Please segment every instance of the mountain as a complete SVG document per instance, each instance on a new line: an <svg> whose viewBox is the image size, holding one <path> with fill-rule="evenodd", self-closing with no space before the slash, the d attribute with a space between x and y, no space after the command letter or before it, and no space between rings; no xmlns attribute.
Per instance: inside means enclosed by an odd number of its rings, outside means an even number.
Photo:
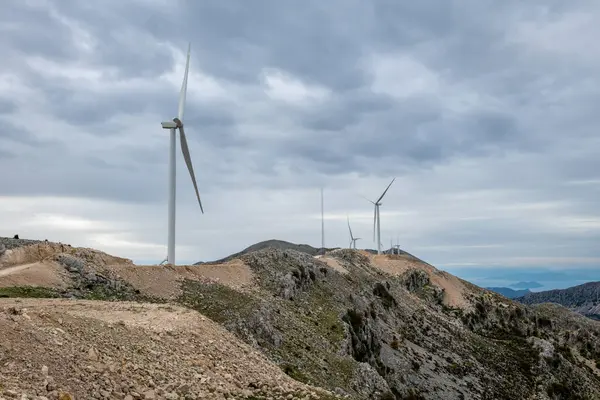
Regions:
<svg viewBox="0 0 600 400"><path fill-rule="evenodd" d="M269 248L281 250L292 250L307 254L314 256L323 253L323 248L316 248L306 244L296 244L285 241L272 239L272 240L263 241L252 245L239 252L209 263L211 264L228 262L229 261L249 253ZM194 264L195 265L199 265L207 263L201 261ZM325 251L329 251L334 250L331 248L326 248Z"/></svg>
<svg viewBox="0 0 600 400"><path fill-rule="evenodd" d="M313 256L319 255L324 253L323 248L316 248L306 244L296 244L282 240L270 239L272 240L263 241L252 245L239 252L230 255L221 259L210 262L206 262L200 261L193 264L195 265L224 263L242 256L249 253L270 248L280 250L293 250ZM396 249L389 249L381 251L384 254L395 254ZM420 261L418 258L400 249L400 254L408 256ZM373 254L377 254L377 250L371 249L366 249L363 251ZM325 252L327 252L340 248L325 248Z"/></svg>
<svg viewBox="0 0 600 400"><path fill-rule="evenodd" d="M537 292L533 292L521 297L514 299L525 304L555 303L561 305L590 318L600 320L600 282L589 282L584 284L565 289Z"/></svg>
<svg viewBox="0 0 600 400"><path fill-rule="evenodd" d="M64 391L81 398L193 398L203 392L203 398L272 399L526 399L600 399L600 324L554 304L527 306L476 286L407 255L374 255L365 251L339 249L317 256L289 249L263 248L220 263L188 266L138 266L127 260L94 250L53 243L13 246L0 257L0 331L2 342L2 396L12 398L25 394L56 398Z"/></svg>
<svg viewBox="0 0 600 400"><path fill-rule="evenodd" d="M523 296L531 292L529 289L519 290L515 290L510 288L504 287L487 287L486 289L493 291L502 295L508 298L512 299Z"/></svg>
<svg viewBox="0 0 600 400"><path fill-rule="evenodd" d="M535 281L527 281L525 282L521 281L523 282L518 282L514 284L511 284L510 286L517 289L528 289L539 288L545 286L540 283Z"/></svg>

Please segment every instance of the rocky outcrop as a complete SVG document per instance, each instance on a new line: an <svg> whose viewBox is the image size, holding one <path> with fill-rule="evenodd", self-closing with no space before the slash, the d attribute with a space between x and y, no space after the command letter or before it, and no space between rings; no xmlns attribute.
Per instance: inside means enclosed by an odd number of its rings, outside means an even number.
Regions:
<svg viewBox="0 0 600 400"><path fill-rule="evenodd" d="M593 386L594 375L566 357L549 349L546 343L561 343L565 327L554 317L547 316L544 310L533 310L475 287L463 294L470 304L464 310L443 305L444 290L432 282L426 269L410 268L400 276L392 276L374 268L365 256L351 250L337 250L330 253L348 273L343 274L307 254L267 249L245 255L243 259L257 277L260 291L242 300L231 301L229 296L213 297L211 301L226 303L223 308L238 309L236 313L228 312L222 323L246 341L259 348L280 365L284 371L297 380L314 383L350 397L368 399L393 399L416 398L426 399L541 398L550 398L547 394L565 386L585 399L600 394ZM576 352L589 346L578 340L562 344ZM584 330L591 329L600 335L599 329L585 326ZM211 311L198 304L202 313ZM569 378L574 372L578 374L578 379ZM589 361L596 356L588 352ZM253 308L245 309L247 304L254 304Z"/></svg>
<svg viewBox="0 0 600 400"><path fill-rule="evenodd" d="M18 239L4 237L0 237L0 249L3 247L9 250L34 244L42 243L43 241L38 240Z"/></svg>

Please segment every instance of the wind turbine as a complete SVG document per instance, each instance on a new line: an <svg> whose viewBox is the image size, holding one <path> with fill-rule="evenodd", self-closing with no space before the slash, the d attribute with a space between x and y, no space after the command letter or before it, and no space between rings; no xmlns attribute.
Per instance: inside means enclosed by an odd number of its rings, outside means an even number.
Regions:
<svg viewBox="0 0 600 400"><path fill-rule="evenodd" d="M350 236L350 249L356 249L356 241L360 240L362 238L357 238L353 237L353 234L350 226L349 217L347 216L349 232Z"/></svg>
<svg viewBox="0 0 600 400"><path fill-rule="evenodd" d="M324 202L323 189L321 186L321 245L323 254L325 254L325 245L324 226Z"/></svg>
<svg viewBox="0 0 600 400"><path fill-rule="evenodd" d="M399 235L397 238L397 243L394 247L396 248L396 252L399 256L400 254L400 248L401 250Z"/></svg>
<svg viewBox="0 0 600 400"><path fill-rule="evenodd" d="M377 244L377 254L380 255L382 246L380 234L380 215L379 208L382 204L381 201L395 180L397 178L393 178L393 179L379 198L374 202L368 199L366 199L374 205L374 240Z"/></svg>
<svg viewBox="0 0 600 400"><path fill-rule="evenodd" d="M179 98L178 111L177 117L172 120L161 123L163 129L170 129L169 168L169 190L168 213L168 248L167 263L175 266L175 233L176 211L176 130L179 130L182 153L192 181L201 212L204 213L196 181L189 150L184 130L183 117L186 98L187 85L189 69L191 44L189 44L188 49L185 70Z"/></svg>

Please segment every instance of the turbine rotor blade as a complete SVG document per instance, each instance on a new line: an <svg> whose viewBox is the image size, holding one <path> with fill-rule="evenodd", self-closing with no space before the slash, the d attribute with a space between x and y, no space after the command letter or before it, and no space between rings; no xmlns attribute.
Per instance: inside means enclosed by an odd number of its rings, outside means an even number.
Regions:
<svg viewBox="0 0 600 400"><path fill-rule="evenodd" d="M204 213L199 193L194 172L190 155L189 149L184 131L183 126L179 120L178 125L180 136L181 148L186 165L190 174L195 191L200 208L202 213Z"/></svg>
<svg viewBox="0 0 600 400"><path fill-rule="evenodd" d="M387 192L388 190L394 182L396 178L393 178L393 179L389 185L387 187L383 193L376 202L377 203L379 203L383 198Z"/></svg>
<svg viewBox="0 0 600 400"><path fill-rule="evenodd" d="M190 60L191 43L189 43L188 48L186 64L184 76L181 88L179 100L178 111L178 116L179 120L183 120L184 111L186 99L187 86Z"/></svg>
<svg viewBox="0 0 600 400"><path fill-rule="evenodd" d="M364 196L360 195L359 196L364 199L373 204L374 204L376 203L372 201Z"/></svg>
<svg viewBox="0 0 600 400"><path fill-rule="evenodd" d="M347 216L348 226L351 239L353 239L353 233L352 233L349 220L349 216Z"/></svg>

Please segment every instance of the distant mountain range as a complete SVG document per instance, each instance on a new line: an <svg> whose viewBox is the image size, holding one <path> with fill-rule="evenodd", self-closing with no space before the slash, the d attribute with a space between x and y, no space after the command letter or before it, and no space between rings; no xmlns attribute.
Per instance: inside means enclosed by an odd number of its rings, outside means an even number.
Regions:
<svg viewBox="0 0 600 400"><path fill-rule="evenodd" d="M519 282L509 285L513 288L520 289L529 289L540 288L544 286L541 283L533 281L529 281L525 282Z"/></svg>
<svg viewBox="0 0 600 400"><path fill-rule="evenodd" d="M531 292L529 289L517 290L506 287L487 287L486 289L493 291L502 295L508 298L512 299L523 296Z"/></svg>
<svg viewBox="0 0 600 400"><path fill-rule="evenodd" d="M565 289L561 289L538 292L532 292L520 297L513 299L527 305L543 303L556 303L568 308L581 314L593 319L600 320L600 281L596 282L591 282Z"/></svg>

